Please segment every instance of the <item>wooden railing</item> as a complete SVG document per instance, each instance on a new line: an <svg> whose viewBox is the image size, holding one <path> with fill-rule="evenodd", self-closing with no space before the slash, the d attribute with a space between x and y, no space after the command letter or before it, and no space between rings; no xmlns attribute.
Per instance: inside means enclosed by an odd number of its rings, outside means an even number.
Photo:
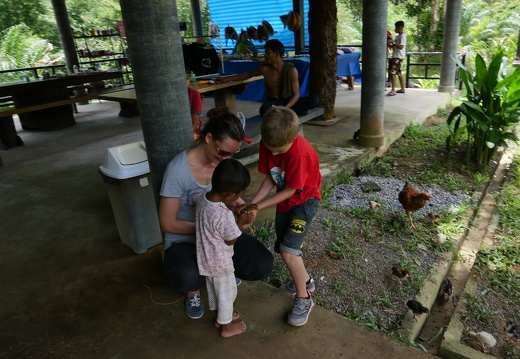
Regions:
<svg viewBox="0 0 520 359"><path fill-rule="evenodd" d="M5 70L0 70L0 82L7 82L1 80L1 75L5 74L14 73L20 73L17 77L18 80L22 80L22 74L27 72L29 79L39 79L44 71L48 71L50 75L55 75L57 69L63 70L60 73L66 74L67 72L66 65L62 64L57 65L52 65L41 67L30 67L13 69Z"/></svg>

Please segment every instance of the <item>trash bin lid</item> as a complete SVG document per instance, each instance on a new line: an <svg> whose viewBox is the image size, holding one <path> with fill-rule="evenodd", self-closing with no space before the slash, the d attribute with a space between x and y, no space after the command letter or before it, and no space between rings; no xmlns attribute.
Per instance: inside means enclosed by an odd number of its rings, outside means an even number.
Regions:
<svg viewBox="0 0 520 359"><path fill-rule="evenodd" d="M137 142L131 143L115 147L108 148L105 154L102 165L99 168L100 172L110 177L118 179L125 179L143 175L150 172L144 140Z"/></svg>

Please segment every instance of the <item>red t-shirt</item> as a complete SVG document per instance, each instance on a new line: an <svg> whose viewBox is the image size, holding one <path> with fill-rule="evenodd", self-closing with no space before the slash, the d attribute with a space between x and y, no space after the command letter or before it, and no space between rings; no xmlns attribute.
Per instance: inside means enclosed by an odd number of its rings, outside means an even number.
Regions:
<svg viewBox="0 0 520 359"><path fill-rule="evenodd" d="M202 97L200 93L196 90L192 88L188 87L189 103L190 103L191 115L202 115L203 110L202 103ZM197 141L201 133L202 129L202 117L201 117L198 124L196 129L195 129L193 134L194 136L194 140Z"/></svg>
<svg viewBox="0 0 520 359"><path fill-rule="evenodd" d="M318 155L314 149L306 139L300 135L294 140L290 149L285 153L278 155L274 155L267 149L262 140L260 143L258 168L259 172L266 175L270 173L277 187L277 192L287 187L297 190L293 196L286 200L277 204L276 212L285 212L294 207L312 198L322 199L320 189L322 180Z"/></svg>
<svg viewBox="0 0 520 359"><path fill-rule="evenodd" d="M189 102L190 104L191 114L196 114L201 115L203 111L201 94L196 90L192 88L188 87Z"/></svg>

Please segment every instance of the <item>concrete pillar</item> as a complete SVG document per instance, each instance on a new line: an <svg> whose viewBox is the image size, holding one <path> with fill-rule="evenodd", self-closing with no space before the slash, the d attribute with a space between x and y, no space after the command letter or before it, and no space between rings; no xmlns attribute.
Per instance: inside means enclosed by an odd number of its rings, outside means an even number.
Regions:
<svg viewBox="0 0 520 359"><path fill-rule="evenodd" d="M203 28L201 11L200 4L200 0L191 0L192 20L194 35L194 36L198 37L199 36L203 36L204 33Z"/></svg>
<svg viewBox="0 0 520 359"><path fill-rule="evenodd" d="M457 52L460 30L460 25L462 6L462 0L447 0L446 16L443 40L442 56L440 80L438 90L440 92L453 92L455 88L455 82L456 64L453 58L456 56Z"/></svg>
<svg viewBox="0 0 520 359"><path fill-rule="evenodd" d="M158 201L164 170L169 161L177 154L186 149L193 141L193 135L188 95L185 78L183 55L179 29L179 22L176 1L168 0L120 0L130 56L132 60L132 66L142 128L147 151L154 191Z"/></svg>
<svg viewBox="0 0 520 359"><path fill-rule="evenodd" d="M65 57L67 69L69 73L73 73L73 68L75 64L79 69L79 63L74 42L73 35L68 16L65 0L52 0L52 4L57 24L58 31Z"/></svg>
<svg viewBox="0 0 520 359"><path fill-rule="evenodd" d="M387 0L363 0L363 32L362 37L363 49L363 63L361 97L360 130L359 139L360 144L367 147L378 147L383 146L385 142L384 133L384 95L386 71L387 51L386 41L388 4Z"/></svg>

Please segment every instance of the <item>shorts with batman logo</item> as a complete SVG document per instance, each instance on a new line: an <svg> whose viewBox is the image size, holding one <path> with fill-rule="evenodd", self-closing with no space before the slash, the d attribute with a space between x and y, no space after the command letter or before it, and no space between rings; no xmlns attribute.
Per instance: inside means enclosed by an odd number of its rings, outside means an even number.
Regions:
<svg viewBox="0 0 520 359"><path fill-rule="evenodd" d="M274 248L277 253L284 252L300 256L301 254L301 248L307 233L319 207L319 200L315 198L312 198L307 201L295 207L286 212L281 213L277 212L276 215L275 227L277 238Z"/></svg>

